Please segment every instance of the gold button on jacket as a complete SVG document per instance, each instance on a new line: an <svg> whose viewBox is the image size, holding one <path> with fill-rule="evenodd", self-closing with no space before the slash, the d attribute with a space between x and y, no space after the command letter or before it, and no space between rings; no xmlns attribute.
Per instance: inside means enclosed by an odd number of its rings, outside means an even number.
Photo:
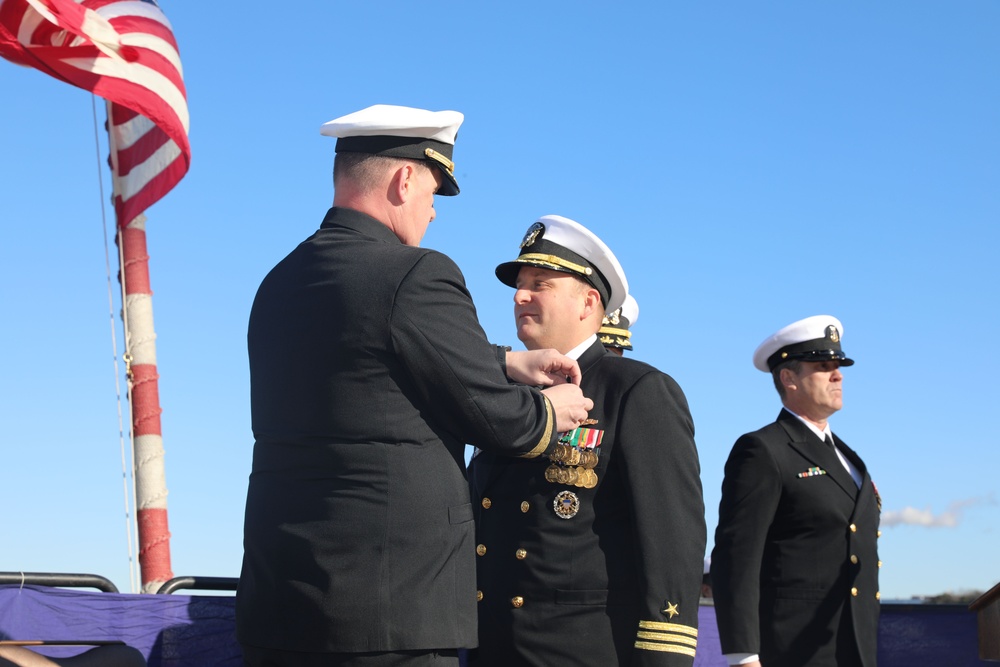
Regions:
<svg viewBox="0 0 1000 667"><path fill-rule="evenodd" d="M511 603L514 608L521 608L524 604L524 598L521 596L516 596L511 599Z"/></svg>
<svg viewBox="0 0 1000 667"><path fill-rule="evenodd" d="M476 551L479 556L484 556L487 551L486 545L480 544L476 547Z"/></svg>

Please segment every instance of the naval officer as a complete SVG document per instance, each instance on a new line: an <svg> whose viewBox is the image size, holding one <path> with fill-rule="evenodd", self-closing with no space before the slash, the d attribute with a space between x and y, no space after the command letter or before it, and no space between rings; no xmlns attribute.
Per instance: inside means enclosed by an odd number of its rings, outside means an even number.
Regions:
<svg viewBox="0 0 1000 667"><path fill-rule="evenodd" d="M594 234L575 221L559 216L544 216L529 228L516 259L499 265L495 273L502 282L514 288L514 312L518 338L530 349L551 347L580 362L583 392L595 401L587 424L564 434L557 452L531 460L503 458L485 451L472 458L470 476L477 519L477 573L479 592L479 650L471 664L479 667L661 665L692 666L697 646L699 596L706 537L703 502L693 424L684 394L673 378L647 364L610 353L596 337L604 316L621 307L628 289L624 272L611 250Z"/></svg>
<svg viewBox="0 0 1000 667"><path fill-rule="evenodd" d="M626 350L632 351L631 332L631 327L638 319L639 310L637 302L631 294L627 294L623 303L619 308L604 317L597 335L600 341L609 351L621 357Z"/></svg>
<svg viewBox="0 0 1000 667"><path fill-rule="evenodd" d="M863 460L832 431L828 421L843 405L843 368L855 363L842 351L843 326L837 318L821 315L794 322L766 339L753 354L754 367L771 374L784 407L775 422L737 439L726 465L710 572L722 649L730 663L782 667L875 667L879 606L877 538L881 502Z"/></svg>
<svg viewBox="0 0 1000 667"><path fill-rule="evenodd" d="M457 648L476 644L473 512L469 502L464 455L465 442L501 454L536 457L555 448L559 432L582 422L591 403L566 377L579 377L578 364L554 352L505 354L487 342L460 270L447 256L418 246L434 215L434 194L457 195L452 149L462 114L380 105L326 123L321 133L338 138L334 171L335 199L320 228L273 268L260 285L251 311L248 335L254 453L246 506L243 567L236 599L237 633L248 665L313 665L355 667L394 665L458 665ZM565 383L542 391L526 385L550 384L560 376ZM508 384L501 362L506 362L508 376L525 384Z"/></svg>

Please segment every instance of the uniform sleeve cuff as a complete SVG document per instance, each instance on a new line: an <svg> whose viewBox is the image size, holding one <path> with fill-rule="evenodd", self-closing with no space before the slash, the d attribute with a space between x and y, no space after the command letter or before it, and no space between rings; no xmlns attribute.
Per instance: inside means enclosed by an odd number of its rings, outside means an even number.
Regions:
<svg viewBox="0 0 1000 667"><path fill-rule="evenodd" d="M505 377L507 376L506 354L513 349L509 346L496 345L495 348L497 359Z"/></svg>
<svg viewBox="0 0 1000 667"><path fill-rule="evenodd" d="M535 447L529 452L523 453L518 456L521 458L536 458L548 450L552 441L555 423L555 414L549 398L545 395L541 394L543 400L546 413L546 425L542 436Z"/></svg>

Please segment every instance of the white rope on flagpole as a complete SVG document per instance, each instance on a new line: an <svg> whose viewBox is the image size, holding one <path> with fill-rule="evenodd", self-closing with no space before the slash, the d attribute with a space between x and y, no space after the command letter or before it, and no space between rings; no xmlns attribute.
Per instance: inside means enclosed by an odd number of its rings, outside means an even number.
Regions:
<svg viewBox="0 0 1000 667"><path fill-rule="evenodd" d="M133 538L137 551L140 547L138 532L138 505L136 483L136 461L132 389L132 375L131 364L133 360L130 350L130 337L125 272L121 267L119 278L120 289L121 315L125 345L125 351L122 358L125 363L125 373L127 381L126 390L127 394L129 431L128 436L128 450L131 455L131 465L129 469L132 474L131 493L126 488L126 504L131 500L131 505L136 511L132 513L129 528L130 590L134 593L141 592L141 568L132 552ZM116 224L116 245L118 252L119 266L124 267L124 253L121 227ZM122 443L122 459L124 464L126 460L124 443ZM119 419L121 414L119 402ZM119 376L116 375L116 383Z"/></svg>
<svg viewBox="0 0 1000 667"><path fill-rule="evenodd" d="M122 408L122 397L118 362L117 343L114 309L114 303L106 223L106 212L100 151L99 132L96 111L96 96L92 94L92 111L94 128L102 218L102 226L104 241L109 314L115 384L123 490L129 570L129 586L132 593L139 592L139 575L134 552L134 543L133 538L136 532L135 517L131 508L135 506L134 491L130 493L129 477L130 465L127 459ZM119 254L121 253L119 241Z"/></svg>

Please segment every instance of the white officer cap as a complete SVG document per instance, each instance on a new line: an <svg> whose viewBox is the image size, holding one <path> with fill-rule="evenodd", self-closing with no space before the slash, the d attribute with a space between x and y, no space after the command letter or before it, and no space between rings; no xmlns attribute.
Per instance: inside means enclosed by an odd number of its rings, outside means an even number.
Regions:
<svg viewBox="0 0 1000 667"><path fill-rule="evenodd" d="M782 363L793 360L812 361L839 360L841 366L853 365L854 361L846 357L841 348L841 341L843 334L843 326L837 318L827 315L817 315L800 320L786 326L764 340L754 352L753 361L755 367L764 372L769 372Z"/></svg>
<svg viewBox="0 0 1000 667"><path fill-rule="evenodd" d="M516 287L517 276L522 266L527 265L578 275L600 293L606 316L622 306L628 292L628 285L624 272L615 256L602 240L576 221L558 215L548 215L540 218L529 228L520 245L520 253L517 259L499 265L495 272L500 281L509 286Z"/></svg>
<svg viewBox="0 0 1000 667"><path fill-rule="evenodd" d="M464 119L464 115L457 111L434 111L395 105L375 105L324 123L319 130L322 135L338 138L336 152L354 152L425 161L439 168L445 177L438 195L458 195L459 189L454 173L453 151L458 130Z"/></svg>
<svg viewBox="0 0 1000 667"><path fill-rule="evenodd" d="M619 309L604 317L598 336L602 344L606 347L612 347L624 350L632 350L630 327L638 320L639 308L635 299L631 294L627 294L624 302Z"/></svg>

